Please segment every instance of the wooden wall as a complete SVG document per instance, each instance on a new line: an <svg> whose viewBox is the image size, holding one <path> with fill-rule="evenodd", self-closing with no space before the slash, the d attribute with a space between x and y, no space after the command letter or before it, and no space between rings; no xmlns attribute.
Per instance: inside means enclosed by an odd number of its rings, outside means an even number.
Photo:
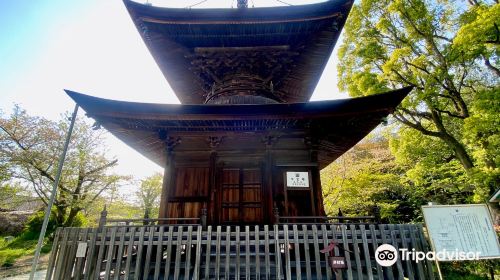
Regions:
<svg viewBox="0 0 500 280"><path fill-rule="evenodd" d="M320 179L317 164L309 149L301 138L282 138L273 145L262 145L262 134L257 137L228 137L221 141L221 145L211 151L193 151L192 146L198 147L204 143L198 135L184 141L174 150L169 167L165 172L166 184L163 190L169 194L163 195L162 206L165 210L159 217L178 218L187 218L200 217L203 209L207 209L208 223L213 225L228 224L272 224L274 220L273 208L278 207L280 216L302 216L321 215L323 207L322 203ZM286 171L304 171L309 172L310 179L310 189L290 189L286 187L284 176Z"/></svg>
<svg viewBox="0 0 500 280"><path fill-rule="evenodd" d="M182 217L189 218L200 217L201 210L209 199L209 167L175 167L174 180L173 178L174 185L170 192L168 203L167 213L168 217Z"/></svg>

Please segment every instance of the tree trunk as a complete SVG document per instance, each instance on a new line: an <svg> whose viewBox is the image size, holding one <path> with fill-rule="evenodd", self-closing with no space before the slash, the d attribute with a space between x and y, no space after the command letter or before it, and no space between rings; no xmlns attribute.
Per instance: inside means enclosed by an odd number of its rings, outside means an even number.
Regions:
<svg viewBox="0 0 500 280"><path fill-rule="evenodd" d="M73 226L74 220L80 210L75 208L71 208L68 216L64 224L65 227L69 227Z"/></svg>
<svg viewBox="0 0 500 280"><path fill-rule="evenodd" d="M56 222L58 226L62 226L64 223L64 219L66 211L66 209L65 207L61 207L57 206L56 209Z"/></svg>
<svg viewBox="0 0 500 280"><path fill-rule="evenodd" d="M150 218L150 210L151 212L150 208L146 207L144 214L144 219L143 223L144 225L148 225L149 223L149 222L145 220Z"/></svg>
<svg viewBox="0 0 500 280"><path fill-rule="evenodd" d="M454 153L457 158L461 163L465 170L469 170L473 168L474 166L472 159L470 157L462 144L452 136L447 133L443 133L443 137L439 137L454 151Z"/></svg>
<svg viewBox="0 0 500 280"><path fill-rule="evenodd" d="M439 135L438 137L444 141L453 151L458 160L459 160L466 171L473 169L474 165L472 160L465 149L465 147L454 137L447 131L443 123L441 116L439 112L435 110L431 110L431 116L434 123L438 131Z"/></svg>

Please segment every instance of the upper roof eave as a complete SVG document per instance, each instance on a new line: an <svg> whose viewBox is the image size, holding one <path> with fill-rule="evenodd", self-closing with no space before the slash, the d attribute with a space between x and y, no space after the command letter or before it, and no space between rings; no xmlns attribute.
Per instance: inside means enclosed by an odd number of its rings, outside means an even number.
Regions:
<svg viewBox="0 0 500 280"><path fill-rule="evenodd" d="M339 13L347 14L353 2L352 0L333 0L312 4L292 6L269 7L241 9L215 8L205 9L194 9L178 8L158 7L150 5L141 4L130 0L123 0L124 3L134 20L140 19L141 20L151 22L173 24L226 24L255 23L292 22L323 19L331 17Z"/></svg>
<svg viewBox="0 0 500 280"><path fill-rule="evenodd" d="M275 77L264 76L268 79L272 79L276 92L280 93L280 100L285 103L304 102L309 100L320 78L340 34L352 5L353 0L332 0L320 3L296 6L238 9L188 9L156 7L137 3L130 0L123 0L136 27L153 57L181 103L188 104L200 104L205 102L209 89L216 80L224 77L205 73L199 74L193 64L195 60L201 58L195 54L198 48L216 48L220 53L231 50L232 53L239 48L288 46L294 56L285 66L287 72L279 74Z"/></svg>

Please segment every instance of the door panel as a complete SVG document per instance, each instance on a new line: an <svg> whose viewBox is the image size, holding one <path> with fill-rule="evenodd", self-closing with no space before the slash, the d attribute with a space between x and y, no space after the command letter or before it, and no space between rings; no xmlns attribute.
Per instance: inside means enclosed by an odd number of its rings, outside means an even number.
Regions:
<svg viewBox="0 0 500 280"><path fill-rule="evenodd" d="M220 221L224 224L257 224L263 222L262 201L262 178L260 168L223 168L221 173L221 212Z"/></svg>
<svg viewBox="0 0 500 280"><path fill-rule="evenodd" d="M169 190L167 208L166 212L167 216L161 218L199 218L201 214L201 209L208 206L206 205L210 202L209 189L209 184L210 176L209 167L176 167L174 170L174 186Z"/></svg>

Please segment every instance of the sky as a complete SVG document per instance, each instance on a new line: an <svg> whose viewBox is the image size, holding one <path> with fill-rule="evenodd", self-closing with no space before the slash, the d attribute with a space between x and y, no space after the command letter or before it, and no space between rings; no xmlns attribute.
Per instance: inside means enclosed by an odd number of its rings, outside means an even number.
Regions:
<svg viewBox="0 0 500 280"><path fill-rule="evenodd" d="M180 103L148 51L121 1L115 0L0 0L0 110L5 114L9 114L16 103L32 114L57 121L64 112L73 110L74 103L62 90L67 89L103 98L131 101L161 103ZM161 168L130 148L109 133L106 138L109 149L108 157L119 159L115 172L141 179L161 170ZM334 51L311 100L318 100L346 98L346 94L337 91L336 52ZM199 2L202 0L148 0L154 6L165 6L182 8ZM231 8L231 0L208 0L194 8L226 7ZM251 7L284 5L275 0L248 0ZM287 0L286 2L295 5L322 2L317 0ZM80 111L78 118L86 118L84 112ZM232 0L232 5L236 6L236 0Z"/></svg>

